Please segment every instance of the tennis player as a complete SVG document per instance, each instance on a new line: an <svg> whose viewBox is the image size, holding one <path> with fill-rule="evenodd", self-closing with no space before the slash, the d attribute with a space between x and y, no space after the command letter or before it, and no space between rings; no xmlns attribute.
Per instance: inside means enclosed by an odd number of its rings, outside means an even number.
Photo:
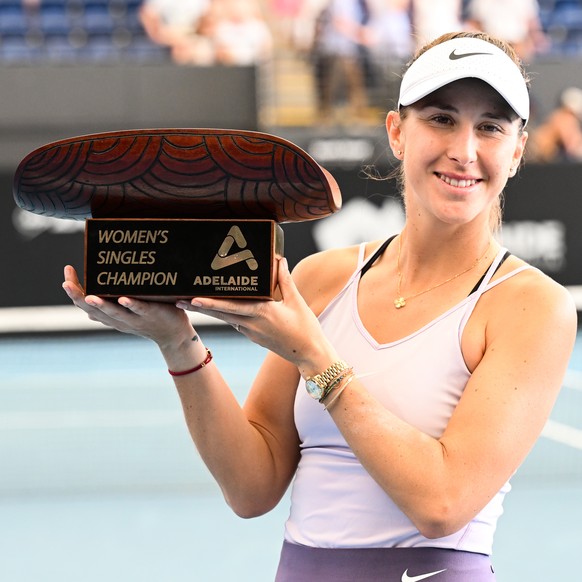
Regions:
<svg viewBox="0 0 582 582"><path fill-rule="evenodd" d="M529 113L528 82L512 48L480 32L444 35L421 50L403 75L397 108L388 114L386 124L390 147L398 160L407 220L403 231L384 240L319 253L300 262L291 277L284 259L278 265L280 300L263 302L201 298L168 306L122 297L117 304L84 294L73 268L67 267L64 288L75 303L92 318L119 330L151 338L158 344L180 395L188 428L198 449L235 513L244 517L260 516L276 506L292 482L291 508L286 527L276 582L377 581L483 582L495 580L491 556L494 533L511 478L539 436L559 392L576 334L576 309L566 289L507 251L498 240L501 195L508 180L516 174L523 157ZM187 319L186 310L215 315L269 351L243 407L239 406L212 359L212 354Z"/></svg>

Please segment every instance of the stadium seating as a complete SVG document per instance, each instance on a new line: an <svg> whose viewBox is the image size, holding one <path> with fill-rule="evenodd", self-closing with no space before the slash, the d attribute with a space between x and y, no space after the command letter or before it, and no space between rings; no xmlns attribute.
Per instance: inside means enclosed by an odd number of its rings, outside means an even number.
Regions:
<svg viewBox="0 0 582 582"><path fill-rule="evenodd" d="M40 0L38 6L24 7L20 0L0 0L0 63L17 64L48 62L111 62L135 61L142 62L168 60L167 50L151 42L146 36L140 23L138 13L141 0Z"/></svg>
<svg viewBox="0 0 582 582"><path fill-rule="evenodd" d="M148 40L140 23L138 13L142 0L38 0L38 5L29 2L27 9L21 0L0 0L0 63L4 63L83 60L94 61L160 61L169 60L168 51ZM539 0L542 26L552 42L549 57L582 56L582 0Z"/></svg>
<svg viewBox="0 0 582 582"><path fill-rule="evenodd" d="M549 52L549 57L577 57L582 56L582 0L539 0L540 10L540 17L543 29L550 39L552 46Z"/></svg>

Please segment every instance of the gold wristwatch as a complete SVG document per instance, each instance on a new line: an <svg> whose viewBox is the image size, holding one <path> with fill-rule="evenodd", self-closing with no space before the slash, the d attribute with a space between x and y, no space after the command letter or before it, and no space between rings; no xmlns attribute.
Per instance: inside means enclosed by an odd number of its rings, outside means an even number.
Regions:
<svg viewBox="0 0 582 582"><path fill-rule="evenodd" d="M332 365L324 371L319 374L307 378L305 383L308 394L313 398L319 400L322 398L330 384L344 371L348 369L348 365L345 361L341 360Z"/></svg>

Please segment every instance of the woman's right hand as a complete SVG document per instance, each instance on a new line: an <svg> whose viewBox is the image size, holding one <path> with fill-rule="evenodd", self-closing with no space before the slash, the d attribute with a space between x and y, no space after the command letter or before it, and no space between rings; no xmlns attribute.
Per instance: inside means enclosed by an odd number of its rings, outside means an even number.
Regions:
<svg viewBox="0 0 582 582"><path fill-rule="evenodd" d="M190 342L195 333L187 315L183 310L170 303L147 302L127 297L119 297L117 302L103 299L94 295L86 295L75 270L72 266L66 266L64 272L65 278L63 288L69 297L76 306L87 313L89 319L95 321L122 332L136 335L153 340L161 349Z"/></svg>

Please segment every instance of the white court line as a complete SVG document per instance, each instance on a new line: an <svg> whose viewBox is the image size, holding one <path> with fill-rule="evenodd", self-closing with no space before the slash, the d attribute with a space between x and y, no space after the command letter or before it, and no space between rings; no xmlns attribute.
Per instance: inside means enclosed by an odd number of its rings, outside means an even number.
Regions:
<svg viewBox="0 0 582 582"><path fill-rule="evenodd" d="M181 411L167 410L163 411L153 410L118 411L74 411L26 412L12 412L0 413L0 431L71 429L148 428L162 428L180 425L184 423Z"/></svg>
<svg viewBox="0 0 582 582"><path fill-rule="evenodd" d="M13 308L0 308L0 333L28 333L51 332L92 331L102 331L108 329L103 324L89 320L84 312L73 306L48 306ZM200 314L188 313L193 325L225 325L220 320Z"/></svg>
<svg viewBox="0 0 582 582"><path fill-rule="evenodd" d="M56 306L18 307L0 308L0 333L27 333L102 330L106 329L102 324L90 321L82 311L71 305ZM192 313L189 314L194 325L224 325L223 322L211 317ZM582 285L566 287L575 301L578 311L582 311Z"/></svg>
<svg viewBox="0 0 582 582"><path fill-rule="evenodd" d="M551 440L571 447L582 451L582 430L553 420L548 420L542 433L543 436Z"/></svg>

